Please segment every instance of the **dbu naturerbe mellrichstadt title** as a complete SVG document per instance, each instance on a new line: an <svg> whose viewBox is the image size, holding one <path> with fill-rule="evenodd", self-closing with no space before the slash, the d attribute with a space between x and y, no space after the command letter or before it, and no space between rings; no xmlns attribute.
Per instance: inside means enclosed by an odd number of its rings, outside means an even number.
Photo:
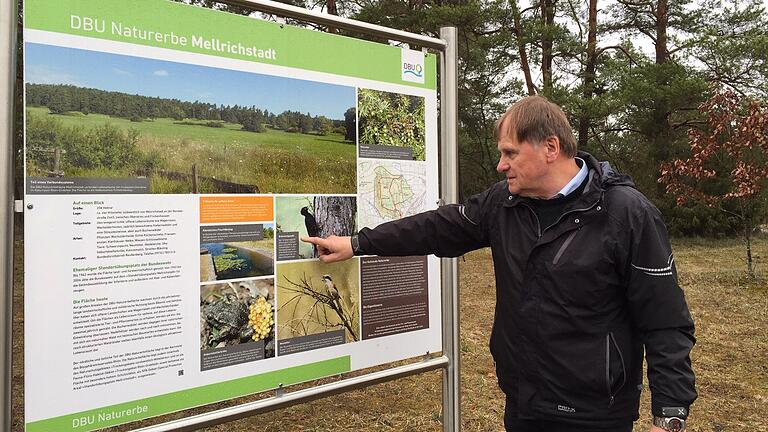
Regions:
<svg viewBox="0 0 768 432"><path fill-rule="evenodd" d="M276 50L272 48L267 48L244 44L240 42L234 42L213 37L208 38L197 35L180 35L173 32L165 32L143 29L133 25L128 25L119 22L90 17L84 17L76 15L70 15L70 29L102 34L108 31L113 35L118 35L129 39L173 45L183 47L189 47L262 59L276 60Z"/></svg>

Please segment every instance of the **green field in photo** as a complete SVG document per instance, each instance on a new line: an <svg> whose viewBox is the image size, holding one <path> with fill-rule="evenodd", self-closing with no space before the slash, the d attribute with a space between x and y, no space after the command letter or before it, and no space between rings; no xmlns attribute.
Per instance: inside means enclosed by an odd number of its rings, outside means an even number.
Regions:
<svg viewBox="0 0 768 432"><path fill-rule="evenodd" d="M109 125L126 134L133 130L137 135L137 145L142 155L153 158L153 168L182 173L191 173L193 164L197 166L197 175L203 178L208 177L229 182L257 186L261 193L354 193L356 185L356 150L353 143L346 142L341 133L330 133L325 136L282 131L269 128L260 133L244 131L239 124L221 122L223 127L207 127L206 121L186 119L182 121L165 118L135 122L127 119L92 113L87 115L77 112L52 115L46 107L27 107L28 127L41 122L30 122L31 117L48 120L53 119L64 129L94 130ZM191 193L191 183L150 175L152 193ZM109 177L132 176L131 170L94 170L76 168L63 172L66 177ZM51 167L28 164L28 176L38 176ZM199 193L214 193L218 191L203 179L199 183ZM66 161L68 154L63 154L61 159Z"/></svg>

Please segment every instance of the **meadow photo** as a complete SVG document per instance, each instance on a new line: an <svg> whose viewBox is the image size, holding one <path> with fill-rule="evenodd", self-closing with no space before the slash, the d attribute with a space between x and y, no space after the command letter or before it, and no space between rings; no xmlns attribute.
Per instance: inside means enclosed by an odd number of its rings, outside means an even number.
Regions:
<svg viewBox="0 0 768 432"><path fill-rule="evenodd" d="M150 193L354 193L356 185L355 110L355 88L331 84L135 57L28 43L26 47L26 172L29 177L100 178L149 178Z"/></svg>

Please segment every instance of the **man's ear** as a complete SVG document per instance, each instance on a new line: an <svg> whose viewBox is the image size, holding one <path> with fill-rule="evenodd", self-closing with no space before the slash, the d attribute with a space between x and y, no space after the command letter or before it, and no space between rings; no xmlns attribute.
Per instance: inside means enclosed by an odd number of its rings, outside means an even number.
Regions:
<svg viewBox="0 0 768 432"><path fill-rule="evenodd" d="M546 153L546 160L549 164L555 162L558 158L561 150L560 145L559 138L553 135L546 138L543 143L545 147Z"/></svg>

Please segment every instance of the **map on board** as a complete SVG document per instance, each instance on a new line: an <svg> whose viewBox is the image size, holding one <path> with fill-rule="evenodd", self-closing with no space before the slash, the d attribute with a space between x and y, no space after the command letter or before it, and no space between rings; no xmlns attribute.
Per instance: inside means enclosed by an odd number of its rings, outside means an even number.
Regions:
<svg viewBox="0 0 768 432"><path fill-rule="evenodd" d="M399 161L380 161L360 161L358 168L358 208L359 226L372 228L382 223L408 216L421 212L427 207L424 202L427 190L426 183L426 168L424 164Z"/></svg>

